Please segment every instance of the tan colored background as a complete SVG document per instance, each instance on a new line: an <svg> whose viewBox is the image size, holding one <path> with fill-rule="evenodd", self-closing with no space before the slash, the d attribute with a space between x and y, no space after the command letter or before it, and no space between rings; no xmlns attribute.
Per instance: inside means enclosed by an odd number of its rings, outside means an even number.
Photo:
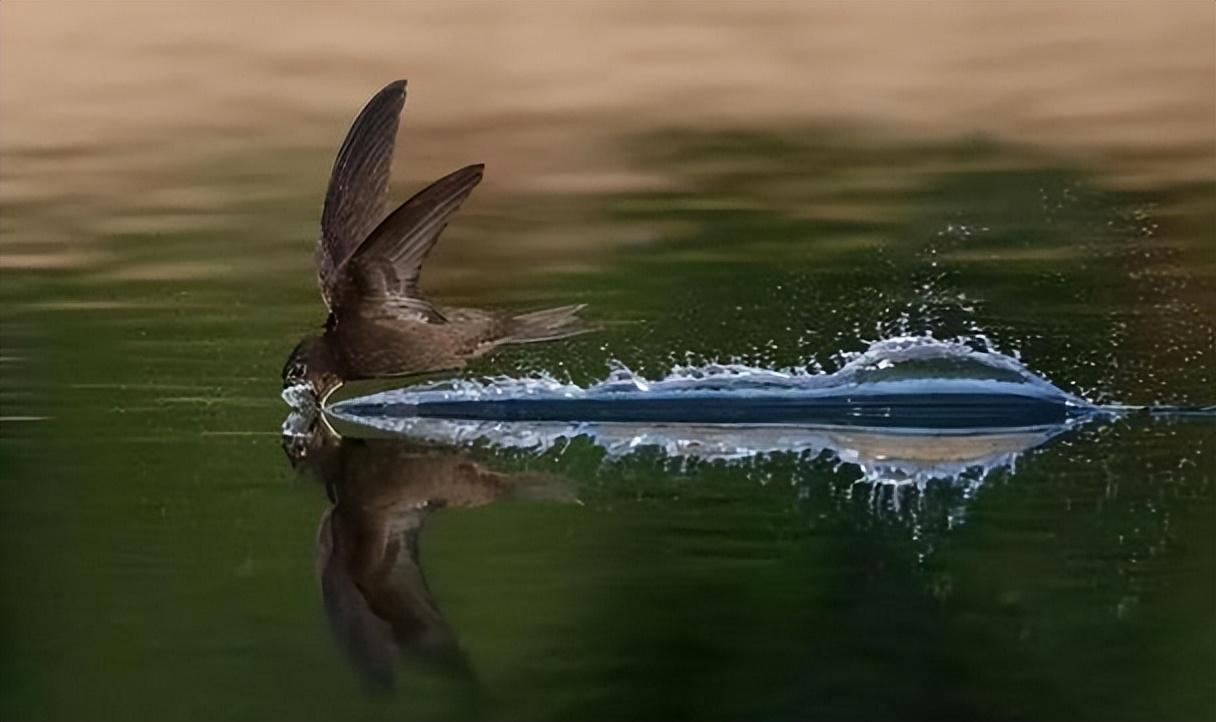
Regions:
<svg viewBox="0 0 1216 722"><path fill-rule="evenodd" d="M404 152L418 178L436 174L472 154L494 165L493 184L539 188L628 184L635 179L610 154L611 140L633 129L660 125L751 124L808 119L879 124L900 133L942 135L979 132L1112 161L1114 178L1216 177L1216 4L1206 0L1166 2L1027 2L857 3L731 2L684 3L531 1L506 3L70 2L7 0L0 7L0 149L11 164L0 197L11 200L69 186L84 195L124 191L126 181L250 146L334 146L354 111L381 83L400 76L412 81Z"/></svg>

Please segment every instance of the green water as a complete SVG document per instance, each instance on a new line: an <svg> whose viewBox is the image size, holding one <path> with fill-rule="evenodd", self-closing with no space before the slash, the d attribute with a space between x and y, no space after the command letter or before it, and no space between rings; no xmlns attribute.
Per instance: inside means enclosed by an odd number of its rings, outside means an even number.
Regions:
<svg viewBox="0 0 1216 722"><path fill-rule="evenodd" d="M309 265L329 149L219 160L190 171L193 184L225 191L202 209L134 198L122 214L155 221L135 228L101 222L118 211L70 212L71 198L8 199L0 209L9 255L42 233L68 234L102 256L63 268L4 270L0 538L0 718L17 719L1202 719L1216 716L1216 433L1212 420L1129 419L1095 424L1058 437L971 485L934 482L903 506L871 488L854 465L785 454L737 463L673 463L648 450L611 463L585 442L539 456L484 448L438 450L521 480L522 491L474 508L443 508L427 514L418 549L430 592L467 664L460 673L405 654L390 689L367 680L331 634L314 569L314 536L329 503L324 485L291 469L280 443L279 369L290 348L324 316ZM508 351L478 362L468 375L546 373L583 382L602 378L613 361L655 377L677 364L714 360L832 368L874 339L903 333L986 337L1064 389L1100 402L1212 404L1216 399L1216 186L1206 181L1114 186L1085 164L983 138L923 144L814 126L648 132L620 138L612 150L634 168L667 176L661 189L477 194L447 232L423 280L443 302L519 308L582 302L601 331L569 341ZM389 459L401 443L348 441L347 453Z"/></svg>

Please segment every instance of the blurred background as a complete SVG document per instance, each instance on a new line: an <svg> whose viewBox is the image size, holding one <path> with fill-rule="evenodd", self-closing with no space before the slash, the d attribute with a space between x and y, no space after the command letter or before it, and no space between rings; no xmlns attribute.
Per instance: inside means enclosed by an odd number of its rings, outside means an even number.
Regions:
<svg viewBox="0 0 1216 722"><path fill-rule="evenodd" d="M831 369L876 338L903 334L965 337L1015 355L1063 388L1099 402L1212 404L1216 381L1216 6L1209 2L459 2L26 2L0 3L0 589L0 716L6 719L605 718L1201 719L1216 716L1210 671L1216 667L1216 502L1212 425L1115 424L1052 446L973 494L950 488L936 526L902 511L880 519L851 500L854 471L773 459L745 469L678 470L646 460L605 468L591 449L530 463L488 452L483 464L538 466L586 503L498 505L435 515L423 554L432 588L477 672L477 690L429 671L404 674L396 695L371 695L329 637L313 575L314 533L328 502L320 486L297 479L280 451L279 370L293 343L324 320L311 264L320 206L333 157L355 113L386 82L407 77L410 88L394 168L394 199L465 163L486 162L487 176L428 262L423 285L445 302L526 308L583 301L603 333L480 360L469 375L543 373L589 382L621 362L647 375L710 360Z"/></svg>
<svg viewBox="0 0 1216 722"><path fill-rule="evenodd" d="M375 89L400 76L412 80L397 175L428 180L471 159L490 165L484 194L532 191L569 194L661 186L681 169L643 167L618 147L629 135L661 128L779 127L811 120L854 133L876 131L911 140L948 140L972 133L1048 149L1097 168L1107 182L1133 185L1212 179L1216 106L1211 5L1184 1L1166 5L1114 2L1000 4L947 2L912 7L897 3L645 3L367 3L339 9L320 3L56 3L6 3L0 106L3 110L4 204L34 201L55 193L74 202L55 215L86 216L107 208L105 223L136 231L172 220L147 218L140 205L200 214L247 190L229 188L235 166L260 196L311 192L319 200L327 165L350 118ZM72 266L105 250L7 227L6 267ZM294 169L265 159L288 152L298 161Z"/></svg>

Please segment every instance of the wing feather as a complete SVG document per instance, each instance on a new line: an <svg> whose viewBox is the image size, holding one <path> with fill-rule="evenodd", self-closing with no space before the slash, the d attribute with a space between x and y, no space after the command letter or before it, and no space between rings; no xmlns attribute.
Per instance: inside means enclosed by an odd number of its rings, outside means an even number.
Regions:
<svg viewBox="0 0 1216 722"><path fill-rule="evenodd" d="M316 247L315 258L322 295L331 309L336 271L355 251L383 216L387 189L399 120L406 96L406 80L398 80L386 86L371 99L355 119L336 157L324 202L321 219L321 236Z"/></svg>
<svg viewBox="0 0 1216 722"><path fill-rule="evenodd" d="M385 218L367 238L335 272L333 288L334 310L338 316L354 311L366 316L385 316L437 323L446 323L445 317L420 294L419 281L422 264L449 221L482 178L485 166L478 164L460 169L435 182L405 202Z"/></svg>

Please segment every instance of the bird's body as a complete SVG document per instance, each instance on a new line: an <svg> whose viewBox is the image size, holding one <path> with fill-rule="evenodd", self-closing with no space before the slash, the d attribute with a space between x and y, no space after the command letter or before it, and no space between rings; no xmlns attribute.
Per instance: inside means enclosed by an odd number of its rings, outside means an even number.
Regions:
<svg viewBox="0 0 1216 722"><path fill-rule="evenodd" d="M441 325L412 321L359 317L347 320L327 330L323 336L326 346L333 349L336 364L346 378L351 379L411 374L459 367L476 353L488 340L498 335L495 327L502 322L485 312L461 309L455 313L445 313L448 323Z"/></svg>
<svg viewBox="0 0 1216 722"><path fill-rule="evenodd" d="M520 315L476 309L438 307L424 297L418 285L422 263L455 212L483 177L483 165L469 165L436 181L386 215L384 203L399 117L405 101L405 80L388 85L368 102L353 124L335 162L322 213L322 231L315 254L322 296L330 312L323 333L299 343L283 370L284 398L297 399L302 388L320 405L344 381L409 375L456 368L501 345L559 339L586 331L576 315L582 306L568 306Z"/></svg>
<svg viewBox="0 0 1216 722"><path fill-rule="evenodd" d="M548 314L551 324L535 323L536 314L515 315L472 308L440 308L446 323L438 324L418 320L369 316L352 316L333 324L321 335L321 345L330 356L331 367L346 380L390 377L457 368L503 344L543 340L546 328L558 327L557 338L568 335L568 324L574 321L578 306L551 309Z"/></svg>

